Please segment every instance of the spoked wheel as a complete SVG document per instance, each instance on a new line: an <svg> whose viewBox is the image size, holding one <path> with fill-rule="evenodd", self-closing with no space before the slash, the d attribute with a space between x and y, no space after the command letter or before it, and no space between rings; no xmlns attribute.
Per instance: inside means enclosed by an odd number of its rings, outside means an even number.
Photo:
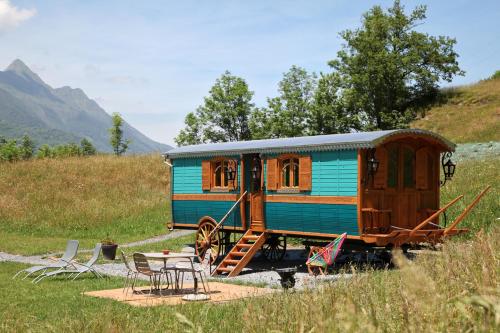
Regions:
<svg viewBox="0 0 500 333"><path fill-rule="evenodd" d="M266 242L262 247L262 252L267 260L271 262L277 262L282 260L286 252L286 236L280 235L271 235Z"/></svg>
<svg viewBox="0 0 500 333"><path fill-rule="evenodd" d="M221 236L219 231L213 232L216 227L216 223L213 219L206 217L208 218L203 218L199 225L198 229L196 233L195 246L196 255L198 256L201 262L205 256L206 251L210 248L211 252L210 263L213 263L218 257L220 253L221 245Z"/></svg>
<svg viewBox="0 0 500 333"><path fill-rule="evenodd" d="M322 275L326 275L327 273L327 268L322 268L324 267L313 265L307 265L307 267L309 274L315 276ZM317 253L323 248L321 247L314 247L314 246L310 248L310 250L308 258L309 259Z"/></svg>

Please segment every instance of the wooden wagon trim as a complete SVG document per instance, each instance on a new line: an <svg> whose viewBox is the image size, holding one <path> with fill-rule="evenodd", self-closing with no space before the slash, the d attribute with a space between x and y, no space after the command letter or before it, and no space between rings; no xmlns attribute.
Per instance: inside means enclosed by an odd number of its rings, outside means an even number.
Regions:
<svg viewBox="0 0 500 333"><path fill-rule="evenodd" d="M313 232L292 231L288 230L282 230L266 229L265 231L266 233L279 234L290 236L304 236L308 237L327 238L336 238L342 234L321 233ZM347 235L347 239L360 240L361 238L360 236L352 235Z"/></svg>
<svg viewBox="0 0 500 333"><path fill-rule="evenodd" d="M176 201L235 201L239 198L239 194L213 193L209 193L211 194L175 194L172 196L172 200Z"/></svg>
<svg viewBox="0 0 500 333"><path fill-rule="evenodd" d="M317 204L333 204L352 205L356 205L358 201L357 196L329 196L291 195L267 195L265 198L265 202L288 203L294 203Z"/></svg>
<svg viewBox="0 0 500 333"><path fill-rule="evenodd" d="M177 223L173 222L171 225L176 228L188 228L188 229L192 228L196 229L198 228L198 224L196 223L191 224L183 223ZM220 229L225 230L244 231L245 231L245 229L241 227L228 226L224 226Z"/></svg>
<svg viewBox="0 0 500 333"><path fill-rule="evenodd" d="M299 195L287 195L277 194L275 195L265 195L264 202L283 203L293 203L316 204L331 204L352 205L356 205L358 202L358 196L321 196ZM178 201L235 201L239 198L239 194L221 194L212 193L208 194L174 194L171 200Z"/></svg>

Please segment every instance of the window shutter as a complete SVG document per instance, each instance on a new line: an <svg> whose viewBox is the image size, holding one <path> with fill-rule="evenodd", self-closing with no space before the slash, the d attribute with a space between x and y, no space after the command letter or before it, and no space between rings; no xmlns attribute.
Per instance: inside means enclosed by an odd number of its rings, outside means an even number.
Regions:
<svg viewBox="0 0 500 333"><path fill-rule="evenodd" d="M229 162L229 166L233 167L235 170L235 177L234 181L228 181L228 186L229 190L233 190L238 188L238 161L234 160L236 161L231 161Z"/></svg>
<svg viewBox="0 0 500 333"><path fill-rule="evenodd" d="M299 158L299 190L302 191L310 191L312 187L312 164L311 157L309 156L303 156Z"/></svg>
<svg viewBox="0 0 500 333"><path fill-rule="evenodd" d="M210 190L211 188L211 162L207 160L203 160L205 161L202 161L202 190Z"/></svg>
<svg viewBox="0 0 500 333"><path fill-rule="evenodd" d="M275 158L268 158L267 161L267 190L277 190L278 174L278 166L277 159Z"/></svg>
<svg viewBox="0 0 500 333"><path fill-rule="evenodd" d="M387 185L388 167L388 156L387 149L383 147L377 147L375 153L375 157L379 162L378 169L374 176L373 183L374 188L381 189L385 189Z"/></svg>
<svg viewBox="0 0 500 333"><path fill-rule="evenodd" d="M428 189L429 187L428 161L428 152L426 148L422 148L416 151L416 188L422 190Z"/></svg>

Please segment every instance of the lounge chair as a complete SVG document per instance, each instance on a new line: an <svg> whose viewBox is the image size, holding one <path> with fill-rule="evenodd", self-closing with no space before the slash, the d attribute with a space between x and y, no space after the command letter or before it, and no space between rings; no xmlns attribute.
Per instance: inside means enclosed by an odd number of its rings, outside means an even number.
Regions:
<svg viewBox="0 0 500 333"><path fill-rule="evenodd" d="M69 274L68 278L74 277L72 280L74 280L84 273L89 272L93 273L98 278L104 277L92 267L97 261L99 257L101 251L101 247L102 247L101 243L97 243L93 251L93 255L92 256L87 263L83 264L74 262L73 269L64 269L53 271L39 276L32 282L38 283L45 278L55 276L61 274Z"/></svg>
<svg viewBox="0 0 500 333"><path fill-rule="evenodd" d="M21 270L14 275L13 279L17 277L20 273L27 273L23 278L24 279L33 274L41 271L43 275L49 270L56 269L60 270L64 269L68 267L73 267L72 260L76 257L79 245L79 242L76 240L68 240L67 244L66 249L62 257L58 259L53 263L45 265L40 265L34 266Z"/></svg>

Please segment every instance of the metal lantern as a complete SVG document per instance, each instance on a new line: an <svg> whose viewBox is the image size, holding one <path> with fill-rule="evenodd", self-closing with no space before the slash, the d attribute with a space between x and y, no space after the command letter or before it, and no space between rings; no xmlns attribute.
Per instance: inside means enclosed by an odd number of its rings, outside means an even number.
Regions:
<svg viewBox="0 0 500 333"><path fill-rule="evenodd" d="M251 171L252 175L252 179L255 180L260 180L261 172L260 160L256 158L253 162L253 166Z"/></svg>
<svg viewBox="0 0 500 333"><path fill-rule="evenodd" d="M379 166L379 162L373 155L368 161L368 170L370 175L374 175L377 171Z"/></svg>
<svg viewBox="0 0 500 333"><path fill-rule="evenodd" d="M225 168L225 178L229 181L234 181L235 179L236 172L235 168L233 168L230 164L229 166Z"/></svg>
<svg viewBox="0 0 500 333"><path fill-rule="evenodd" d="M368 149L366 156L366 160L367 176L365 179L365 184L367 183L369 178L374 176L378 169L380 163L375 157L375 149L370 149L369 151Z"/></svg>
<svg viewBox="0 0 500 333"><path fill-rule="evenodd" d="M456 164L452 162L451 158L452 154L451 152L446 152L445 154L444 152L441 161L443 171L444 175L444 181L440 181L442 186L446 183L447 180L451 180L454 174L456 168Z"/></svg>

